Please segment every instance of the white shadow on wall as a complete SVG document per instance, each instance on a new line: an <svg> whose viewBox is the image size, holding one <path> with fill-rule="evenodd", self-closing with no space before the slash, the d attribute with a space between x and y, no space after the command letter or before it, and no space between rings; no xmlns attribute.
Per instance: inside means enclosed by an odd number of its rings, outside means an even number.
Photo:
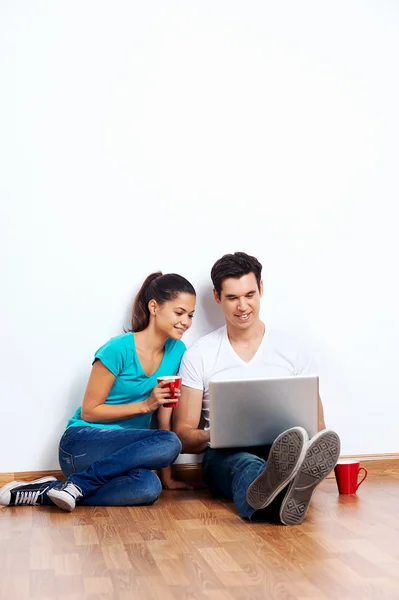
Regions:
<svg viewBox="0 0 399 600"><path fill-rule="evenodd" d="M224 325L225 323L221 306L216 303L213 292L213 286L208 284L201 289L199 293L199 304L201 311L201 317L205 320L205 324L208 330L212 331Z"/></svg>
<svg viewBox="0 0 399 600"><path fill-rule="evenodd" d="M65 430L68 421L82 404L84 394L90 374L90 367L81 370L76 376L69 389L65 395L61 395L55 402L61 402L65 405L62 416L55 425L50 434L48 430L48 422L44 422L43 434L45 433L42 438L43 442L42 450L39 459L39 464L43 465L43 469L59 469L58 458L58 448L59 442Z"/></svg>

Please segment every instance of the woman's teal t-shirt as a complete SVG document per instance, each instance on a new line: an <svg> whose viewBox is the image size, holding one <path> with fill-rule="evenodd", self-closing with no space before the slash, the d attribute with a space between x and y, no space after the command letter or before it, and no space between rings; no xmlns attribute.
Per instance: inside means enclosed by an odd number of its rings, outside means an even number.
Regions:
<svg viewBox="0 0 399 600"><path fill-rule="evenodd" d="M95 353L94 363L98 359L114 374L116 378L105 404L124 404L143 401L149 397L153 389L157 384L157 377L177 374L183 354L186 348L182 341L168 338L165 345L163 358L158 368L152 375L148 376L144 373L136 352L134 334L130 332L112 338ZM68 422L67 427L88 426L103 428L124 428L147 429L151 423L152 413L144 414L125 419L103 423L92 423L81 419L81 406Z"/></svg>

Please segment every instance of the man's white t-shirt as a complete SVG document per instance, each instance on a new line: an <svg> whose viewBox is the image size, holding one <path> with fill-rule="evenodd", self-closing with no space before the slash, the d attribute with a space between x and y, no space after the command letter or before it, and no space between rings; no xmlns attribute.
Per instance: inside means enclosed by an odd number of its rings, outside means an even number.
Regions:
<svg viewBox="0 0 399 600"><path fill-rule="evenodd" d="M266 330L264 336L254 357L247 363L240 358L231 345L227 333L227 328L224 326L199 339L186 351L181 362L180 371L183 385L192 388L203 391L202 414L205 429L209 428L209 381L217 379L240 379L266 377L281 377L302 375L317 374L316 366L310 354L290 335L280 330Z"/></svg>

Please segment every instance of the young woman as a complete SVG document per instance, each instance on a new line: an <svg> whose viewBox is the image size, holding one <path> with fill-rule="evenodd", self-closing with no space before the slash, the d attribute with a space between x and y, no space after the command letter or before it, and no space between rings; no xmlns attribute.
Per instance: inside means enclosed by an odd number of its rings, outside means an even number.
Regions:
<svg viewBox="0 0 399 600"><path fill-rule="evenodd" d="M167 489L183 489L189 486L173 480L170 466L181 450L181 443L171 429L171 408L162 406L170 401L170 390L157 382L158 377L176 374L185 348L181 338L192 323L196 297L194 288L186 279L176 274L163 274L159 272L150 275L144 282L134 302L131 331L111 339L96 352L82 407L78 409L69 421L59 445L59 459L66 481L58 481L53 477L45 477L27 484L15 481L0 489L0 505L7 506L52 504L71 512L78 500L87 505L150 505L158 499L162 488L161 482L153 471L161 468L161 481ZM158 429L149 429L152 415L158 409Z"/></svg>

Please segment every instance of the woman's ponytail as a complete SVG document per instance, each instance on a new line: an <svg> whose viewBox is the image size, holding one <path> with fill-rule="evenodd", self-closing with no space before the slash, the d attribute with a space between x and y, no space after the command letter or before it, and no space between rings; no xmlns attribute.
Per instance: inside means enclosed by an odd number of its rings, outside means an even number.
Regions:
<svg viewBox="0 0 399 600"><path fill-rule="evenodd" d="M132 331L135 332L143 331L149 324L150 318L150 314L148 306L149 301L153 298L152 290L153 288L153 283L158 277L162 276L162 272L155 272L148 276L143 283L135 299L133 307L132 318Z"/></svg>
<svg viewBox="0 0 399 600"><path fill-rule="evenodd" d="M148 327L150 320L150 312L148 306L149 302L153 299L161 306L166 302L170 301L178 297L180 293L196 296L195 290L190 282L180 275L171 273L163 275L162 272L155 272L147 277L141 287L136 297L133 305L132 322L132 327L131 331L136 332L142 331Z"/></svg>

